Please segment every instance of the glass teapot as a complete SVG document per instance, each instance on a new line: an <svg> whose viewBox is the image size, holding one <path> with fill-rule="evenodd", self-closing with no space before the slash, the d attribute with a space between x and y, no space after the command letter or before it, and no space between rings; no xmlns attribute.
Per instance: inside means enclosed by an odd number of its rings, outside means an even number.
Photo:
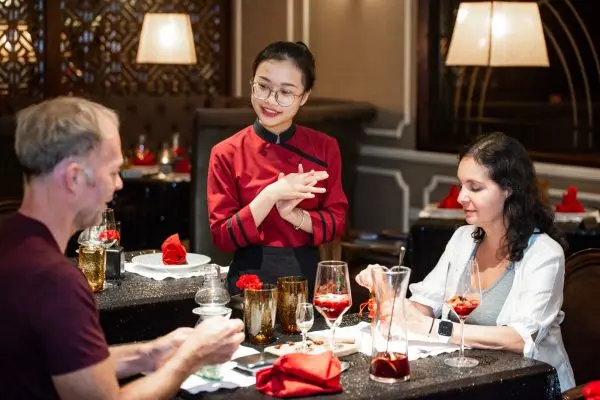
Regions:
<svg viewBox="0 0 600 400"><path fill-rule="evenodd" d="M224 283L220 277L216 272L216 265L211 264L206 267L208 269L204 275L204 280L201 286L195 294L195 302L202 307L207 307L226 306L230 300L230 295Z"/></svg>

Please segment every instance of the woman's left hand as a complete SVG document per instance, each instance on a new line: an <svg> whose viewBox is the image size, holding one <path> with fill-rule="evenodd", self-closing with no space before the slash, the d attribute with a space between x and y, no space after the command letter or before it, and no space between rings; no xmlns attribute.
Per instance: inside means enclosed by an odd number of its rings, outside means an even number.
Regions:
<svg viewBox="0 0 600 400"><path fill-rule="evenodd" d="M285 219L289 217L293 212L300 202L304 201L304 198L299 198L301 199L281 200L276 202L276 208L281 218ZM304 173L302 164L298 164L298 173L300 174ZM286 174L280 173L277 179L282 179ZM312 186L316 185L317 181L316 180L311 184L306 185L308 186Z"/></svg>
<svg viewBox="0 0 600 400"><path fill-rule="evenodd" d="M407 322L407 326L409 331L417 334L428 335L430 327L432 322L432 318L424 314L414 305L412 301L405 299L405 311Z"/></svg>
<svg viewBox="0 0 600 400"><path fill-rule="evenodd" d="M418 334L427 335L432 322L432 318L423 314L419 309L417 309L411 301L407 299L397 299L394 308L399 307L404 303L404 312L406 320L406 324L408 331ZM392 311L392 301L382 303L381 317L385 320L389 320L389 316ZM401 323L400 318L402 314L395 309L392 323L397 324Z"/></svg>

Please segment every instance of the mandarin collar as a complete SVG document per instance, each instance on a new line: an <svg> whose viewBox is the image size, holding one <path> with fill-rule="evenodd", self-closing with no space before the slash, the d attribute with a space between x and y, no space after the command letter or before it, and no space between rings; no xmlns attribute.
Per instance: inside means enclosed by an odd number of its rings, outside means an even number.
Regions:
<svg viewBox="0 0 600 400"><path fill-rule="evenodd" d="M259 137L268 142L273 143L282 143L287 141L292 138L295 133L296 129L296 125L292 123L290 127L278 135L270 131L260 124L258 118L253 125L254 130Z"/></svg>

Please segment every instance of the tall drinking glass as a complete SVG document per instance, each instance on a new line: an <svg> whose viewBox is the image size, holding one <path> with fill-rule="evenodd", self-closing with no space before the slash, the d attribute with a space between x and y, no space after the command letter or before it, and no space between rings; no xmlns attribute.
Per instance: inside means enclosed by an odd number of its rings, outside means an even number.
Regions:
<svg viewBox="0 0 600 400"><path fill-rule="evenodd" d="M109 208L102 213L101 220L97 225L91 226L82 231L78 238L79 250L79 265L87 279L90 286L95 293L108 286L105 280L106 250L117 243L118 237L113 210Z"/></svg>
<svg viewBox="0 0 600 400"><path fill-rule="evenodd" d="M481 304L482 296L479 269L476 261L473 260L468 263L466 272L458 279L458 284L456 288L448 287L456 279L447 279L445 298L445 302L460 321L460 345L459 356L446 359L445 363L451 367L466 368L474 367L479 364L478 360L464 356L464 325L466 318ZM452 273L449 268L449 274Z"/></svg>
<svg viewBox="0 0 600 400"><path fill-rule="evenodd" d="M342 261L320 261L318 265L316 276L315 289L313 302L315 307L323 316L330 329L331 333L330 347L331 351L335 351L335 330L341 323L344 315L352 305L351 290L347 263Z"/></svg>

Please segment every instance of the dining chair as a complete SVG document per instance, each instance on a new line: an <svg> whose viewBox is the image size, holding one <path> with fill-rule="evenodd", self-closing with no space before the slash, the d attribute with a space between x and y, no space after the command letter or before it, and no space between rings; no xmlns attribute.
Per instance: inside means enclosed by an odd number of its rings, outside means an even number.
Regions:
<svg viewBox="0 0 600 400"><path fill-rule="evenodd" d="M2 225L4 221L16 213L20 206L21 201L17 199L6 199L4 200L0 200L0 225Z"/></svg>
<svg viewBox="0 0 600 400"><path fill-rule="evenodd" d="M600 379L600 365L597 361L600 357L600 320L598 316L600 312L600 303L598 296L598 289L600 285L600 248L589 248L575 253L567 258L565 275L563 309L565 313L565 318L561 326L562 336L566 350L573 368L576 382L579 386L563 394L564 400L584 399L580 389L588 382Z"/></svg>

